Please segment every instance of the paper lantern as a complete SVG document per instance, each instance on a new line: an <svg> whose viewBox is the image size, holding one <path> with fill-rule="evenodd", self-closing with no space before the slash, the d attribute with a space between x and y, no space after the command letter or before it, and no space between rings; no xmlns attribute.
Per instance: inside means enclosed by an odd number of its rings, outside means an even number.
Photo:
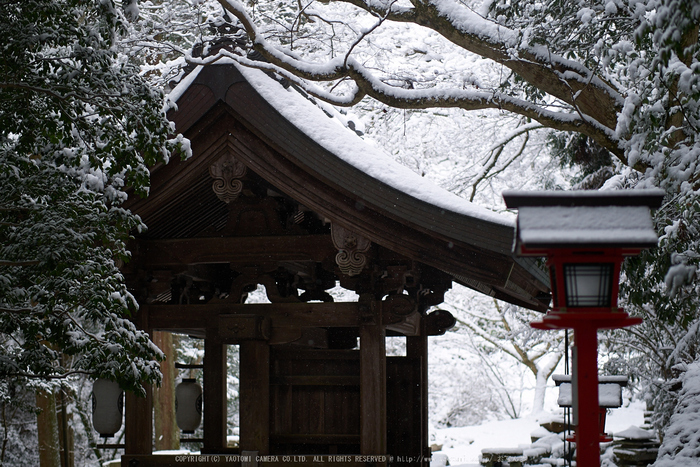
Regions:
<svg viewBox="0 0 700 467"><path fill-rule="evenodd" d="M94 429L103 437L108 438L113 436L120 429L122 424L123 404L123 392L118 383L104 379L98 379L93 384L93 391L91 397L92 401L93 423Z"/></svg>
<svg viewBox="0 0 700 467"><path fill-rule="evenodd" d="M191 434L198 428L201 422L202 414L202 389L195 379L183 379L181 383L176 387L176 421L179 428L185 433Z"/></svg>

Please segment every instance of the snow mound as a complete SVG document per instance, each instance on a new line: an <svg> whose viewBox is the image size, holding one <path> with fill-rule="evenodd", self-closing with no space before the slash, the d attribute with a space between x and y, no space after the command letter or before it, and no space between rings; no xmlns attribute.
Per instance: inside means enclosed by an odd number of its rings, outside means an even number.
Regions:
<svg viewBox="0 0 700 467"><path fill-rule="evenodd" d="M649 440L653 439L657 436L653 433L635 426L631 426L623 431L618 432L613 435L616 438L623 438L633 440Z"/></svg>

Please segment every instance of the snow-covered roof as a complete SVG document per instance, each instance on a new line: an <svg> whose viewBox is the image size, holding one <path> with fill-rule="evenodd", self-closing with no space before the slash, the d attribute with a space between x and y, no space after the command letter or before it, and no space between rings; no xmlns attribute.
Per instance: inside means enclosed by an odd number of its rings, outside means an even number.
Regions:
<svg viewBox="0 0 700 467"><path fill-rule="evenodd" d="M220 60L221 64L227 63L237 69L250 85L276 110L297 128L331 153L373 178L417 199L456 213L507 226L515 226L512 218L502 215L470 202L436 185L393 159L387 152L343 125L340 120L328 114L333 110L323 109L318 102L310 106L310 100L293 87L282 83L261 70L245 67L231 60ZM203 67L199 66L187 76L170 92L170 99L175 103L195 80Z"/></svg>
<svg viewBox="0 0 700 467"><path fill-rule="evenodd" d="M520 241L525 245L539 246L607 245L656 245L657 237L653 227L648 207L636 206L626 206L594 207L584 206L572 207L552 206L550 207L523 207L519 209L518 228Z"/></svg>
<svg viewBox="0 0 700 467"><path fill-rule="evenodd" d="M381 246L446 272L459 282L494 297L541 311L546 310L549 288L547 275L527 258L514 259L511 251L514 228L512 220L469 202L439 187L397 162L379 147L343 125L334 109L323 106L276 75L221 60L218 64L195 68L169 95L178 108L171 115L179 131L191 138L207 139L196 144L228 146L246 166L285 194L334 224L349 229ZM231 118L236 131L226 130L224 121ZM218 125L215 136L209 132L212 125ZM198 152L193 139L194 160ZM244 135L241 125L248 131Z"/></svg>
<svg viewBox="0 0 700 467"><path fill-rule="evenodd" d="M598 378L599 383L614 383L624 387L628 386L629 379L626 375L599 375ZM572 382L572 375L557 374L553 374L552 379L558 387L561 383Z"/></svg>
<svg viewBox="0 0 700 467"><path fill-rule="evenodd" d="M518 208L517 241L519 245L530 248L591 246L606 247L634 247L643 248L656 246L658 238L653 226L650 207L658 207L663 197L663 192L658 190L603 191L537 192L505 192L504 196L508 206Z"/></svg>
<svg viewBox="0 0 700 467"><path fill-rule="evenodd" d="M636 426L631 426L623 431L615 432L614 435L615 438L622 438L632 440L651 440L656 438L656 435L652 432L643 429Z"/></svg>

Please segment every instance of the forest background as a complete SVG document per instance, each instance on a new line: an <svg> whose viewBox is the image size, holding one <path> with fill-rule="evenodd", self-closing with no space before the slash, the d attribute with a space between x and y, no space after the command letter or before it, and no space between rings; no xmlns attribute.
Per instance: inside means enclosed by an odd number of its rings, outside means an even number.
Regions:
<svg viewBox="0 0 700 467"><path fill-rule="evenodd" d="M602 372L628 375L637 398L645 398L666 441L661 457L683 456L674 440L693 435L679 419L700 408L690 386L697 364L698 320L699 203L700 48L698 44L700 2L675 0L529 1L426 0L365 2L361 0L311 1L140 1L35 0L0 2L3 53L0 59L0 396L1 461L10 465L36 465L52 437L73 430L76 460L87 463L114 455L90 447L95 441L89 420L89 382L98 376L116 380L125 388L139 391L139 381L158 382L163 352L125 318L136 306L117 268L129 255L124 244L131 230L148 228L121 206L127 185L146 195L149 165L190 154L187 140L172 136L167 92L182 76L186 66L226 59L276 72L325 105L334 105L337 117L419 174L476 203L500 212L505 210L499 193L506 188L557 189L632 189L661 187L668 195L655 217L660 247L626 263L621 298L627 311L646 320L640 327L607 333L601 338ZM493 417L516 416L543 409L546 381L564 356L563 335L529 330L530 312L456 289L445 306L458 318L458 326L434 348L431 419L436 426L469 424ZM183 338L177 343L179 359L194 361L200 356L196 343ZM55 430L44 434L37 432L37 410L50 415ZM229 397L235 405L236 382L233 364ZM522 388L535 388L524 403ZM246 47L216 47L244 42ZM62 453L50 452L54 463Z"/></svg>

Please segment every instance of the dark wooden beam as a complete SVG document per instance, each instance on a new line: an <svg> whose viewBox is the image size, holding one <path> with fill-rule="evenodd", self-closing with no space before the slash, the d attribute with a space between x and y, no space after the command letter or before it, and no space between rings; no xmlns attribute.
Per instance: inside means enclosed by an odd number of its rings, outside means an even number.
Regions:
<svg viewBox="0 0 700 467"><path fill-rule="evenodd" d="M125 402L125 454L151 454L153 447L153 392L152 385L146 384L144 388L146 394L145 397L139 397L134 393L130 391L126 391ZM149 315L148 306L140 306L138 311L132 318L134 323L138 328L150 333L151 329L149 326L148 317Z"/></svg>
<svg viewBox="0 0 700 467"><path fill-rule="evenodd" d="M421 459L420 467L429 467L430 463L429 433L428 418L428 399L429 395L428 390L428 336L424 329L421 336L406 337L407 356L419 359L421 376L420 379L421 404L420 410L421 414L420 419L420 429ZM425 329L425 322L421 326Z"/></svg>
<svg viewBox="0 0 700 467"><path fill-rule="evenodd" d="M359 327L359 303L288 303L266 304L241 304L217 303L190 305L149 305L148 310L148 321L152 329L169 330L207 328L210 323L217 322L219 315L256 315L263 316L271 320L273 326L282 328L303 327Z"/></svg>
<svg viewBox="0 0 700 467"><path fill-rule="evenodd" d="M347 376L309 375L298 375L294 376L279 376L271 380L270 385L292 386L294 385L311 386L360 386L360 380L358 376Z"/></svg>
<svg viewBox="0 0 700 467"><path fill-rule="evenodd" d="M329 235L303 235L299 236L226 237L152 240L141 239L134 240L131 246L134 257L132 261L135 265L157 270L172 267L181 267L193 264L224 263L258 265L262 262L275 263L282 261L311 261L320 262L329 257L334 257L337 252Z"/></svg>
<svg viewBox="0 0 700 467"><path fill-rule="evenodd" d="M253 339L260 340L269 340L271 332L270 320L267 317L253 314L252 315L240 314L223 314L218 316L217 323L218 323L217 330L218 339L223 342L227 343Z"/></svg>
<svg viewBox="0 0 700 467"><path fill-rule="evenodd" d="M155 449L159 451L164 450L175 450L180 448L179 441L180 431L176 423L175 402L175 388L176 372L174 363L177 358L173 341L172 333L153 331L152 336L153 342L162 350L166 357L160 364L162 379L160 387L155 388L153 396L154 406Z"/></svg>
<svg viewBox="0 0 700 467"><path fill-rule="evenodd" d="M226 385L227 368L226 359L226 346L214 338L206 338L205 347L203 375L203 392L204 440L203 453L219 453L224 452L226 447L227 423L227 408Z"/></svg>
<svg viewBox="0 0 700 467"><path fill-rule="evenodd" d="M249 451L257 452L259 456L269 454L270 419L270 348L267 342L250 340L241 342L240 347L240 435L240 452Z"/></svg>

